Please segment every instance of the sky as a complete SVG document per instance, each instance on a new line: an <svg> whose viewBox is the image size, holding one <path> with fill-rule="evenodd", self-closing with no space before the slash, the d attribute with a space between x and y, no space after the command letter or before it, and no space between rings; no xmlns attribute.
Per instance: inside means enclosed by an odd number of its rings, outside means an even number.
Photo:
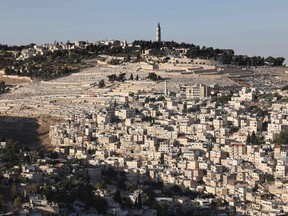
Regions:
<svg viewBox="0 0 288 216"><path fill-rule="evenodd" d="M111 39L126 40L130 43L134 40L155 40L155 31L159 21L162 29L162 40L168 41L185 42L208 47L233 49L236 54L242 54L262 56L284 56L288 61L288 11L288 0L282 0L176 0L144 0L61 0L0 0L0 44L16 45L34 43L39 44L57 41L71 41L82 40L95 41L103 39Z"/></svg>

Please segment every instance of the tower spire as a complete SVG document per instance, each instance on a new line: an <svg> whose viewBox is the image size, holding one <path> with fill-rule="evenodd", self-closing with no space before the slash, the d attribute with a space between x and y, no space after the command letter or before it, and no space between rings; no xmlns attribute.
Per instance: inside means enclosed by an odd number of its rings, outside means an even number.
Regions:
<svg viewBox="0 0 288 216"><path fill-rule="evenodd" d="M156 29L156 42L161 42L161 27L159 21Z"/></svg>

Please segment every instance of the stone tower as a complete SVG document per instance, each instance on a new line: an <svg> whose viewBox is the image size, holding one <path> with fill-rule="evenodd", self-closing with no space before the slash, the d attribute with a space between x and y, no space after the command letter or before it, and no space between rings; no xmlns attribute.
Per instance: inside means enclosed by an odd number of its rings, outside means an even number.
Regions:
<svg viewBox="0 0 288 216"><path fill-rule="evenodd" d="M158 21L158 25L156 29L156 42L161 42L161 29L160 24Z"/></svg>

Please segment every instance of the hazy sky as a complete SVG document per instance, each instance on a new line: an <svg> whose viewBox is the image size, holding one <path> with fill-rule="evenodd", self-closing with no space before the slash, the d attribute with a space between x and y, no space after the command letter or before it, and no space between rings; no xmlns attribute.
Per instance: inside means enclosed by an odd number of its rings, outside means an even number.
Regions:
<svg viewBox="0 0 288 216"><path fill-rule="evenodd" d="M162 40L173 40L179 42L186 42L218 48L231 48L235 50L236 54L285 56L288 60L288 0L182 0L109 0L0 0L0 44L16 44L41 43L57 41L67 41L84 40L95 41L101 39L126 39L130 42L136 39L155 40L155 30L158 20L161 24L162 30Z"/></svg>

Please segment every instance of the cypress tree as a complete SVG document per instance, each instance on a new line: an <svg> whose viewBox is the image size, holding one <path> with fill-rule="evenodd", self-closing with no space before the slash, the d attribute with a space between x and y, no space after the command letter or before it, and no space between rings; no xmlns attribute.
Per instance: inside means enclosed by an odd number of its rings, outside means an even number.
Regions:
<svg viewBox="0 0 288 216"><path fill-rule="evenodd" d="M247 144L251 144L251 138L250 133L248 133L246 141Z"/></svg>
<svg viewBox="0 0 288 216"><path fill-rule="evenodd" d="M117 189L114 196L113 200L119 203L120 205L122 201L120 191L117 187Z"/></svg>
<svg viewBox="0 0 288 216"><path fill-rule="evenodd" d="M134 80L133 74L131 72L130 79L130 80Z"/></svg>
<svg viewBox="0 0 288 216"><path fill-rule="evenodd" d="M251 143L253 145L258 145L259 143L258 139L254 131L253 131L251 135L251 139L250 137Z"/></svg>

